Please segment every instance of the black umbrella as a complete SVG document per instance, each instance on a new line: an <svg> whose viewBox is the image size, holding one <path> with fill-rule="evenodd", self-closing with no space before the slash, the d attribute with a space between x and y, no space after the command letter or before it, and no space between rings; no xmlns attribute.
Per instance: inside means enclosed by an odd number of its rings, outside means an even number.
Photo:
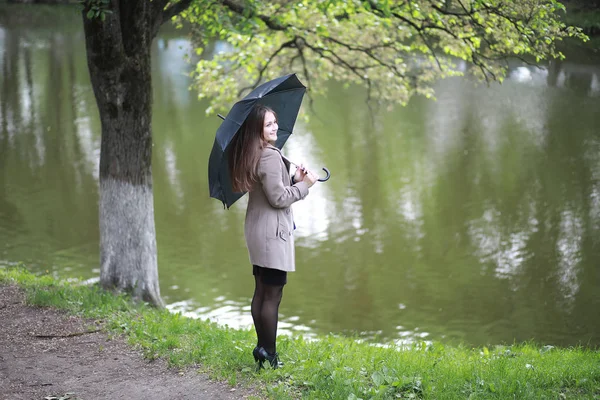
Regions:
<svg viewBox="0 0 600 400"><path fill-rule="evenodd" d="M281 149L291 134L295 123L306 87L300 82L295 74L291 74L274 79L259 86L243 99L235 104L226 117L219 116L224 120L218 129L209 159L209 169L208 167L210 196L220 200L228 208L244 194L233 192L228 168L227 149L232 140L256 104L262 104L272 109L277 115L277 120L279 127L275 146ZM325 182L330 176L328 169L323 168L327 174L326 178L318 179ZM284 157L284 159L292 164L297 165Z"/></svg>

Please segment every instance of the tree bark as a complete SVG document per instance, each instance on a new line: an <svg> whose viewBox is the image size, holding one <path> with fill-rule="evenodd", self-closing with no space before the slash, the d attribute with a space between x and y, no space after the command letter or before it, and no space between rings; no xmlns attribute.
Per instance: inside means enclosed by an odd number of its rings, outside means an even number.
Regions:
<svg viewBox="0 0 600 400"><path fill-rule="evenodd" d="M8 0L8 3L29 4L44 4L42 3L49 4L76 4L78 0Z"/></svg>
<svg viewBox="0 0 600 400"><path fill-rule="evenodd" d="M112 14L107 14L104 22L99 18L88 19L84 8L83 17L89 71L99 111L102 131L99 182L100 202L99 206L101 283L104 288L130 292L134 298L141 299L155 305L163 306L159 289L151 171L152 143L151 121L152 117L151 53L153 18L152 3L146 0L111 1Z"/></svg>

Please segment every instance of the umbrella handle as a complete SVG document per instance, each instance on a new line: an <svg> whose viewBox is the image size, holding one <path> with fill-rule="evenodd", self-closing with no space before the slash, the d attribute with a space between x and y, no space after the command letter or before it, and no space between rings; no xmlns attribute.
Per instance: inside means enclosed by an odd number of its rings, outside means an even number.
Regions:
<svg viewBox="0 0 600 400"><path fill-rule="evenodd" d="M328 180L329 180L330 176L330 171L325 167L322 168L326 173L327 174L325 178L319 178L318 181L320 182L324 182Z"/></svg>
<svg viewBox="0 0 600 400"><path fill-rule="evenodd" d="M324 182L330 179L330 171L325 167L321 168L325 171L326 175L326 177L324 178L319 178L318 181L320 182ZM286 157L282 155L282 157L284 160L297 167L299 167L299 165L293 162Z"/></svg>

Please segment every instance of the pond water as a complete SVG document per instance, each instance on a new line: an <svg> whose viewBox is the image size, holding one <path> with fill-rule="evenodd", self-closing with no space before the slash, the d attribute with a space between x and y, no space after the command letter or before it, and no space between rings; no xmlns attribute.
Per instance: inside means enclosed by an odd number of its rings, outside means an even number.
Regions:
<svg viewBox="0 0 600 400"><path fill-rule="evenodd" d="M316 97L308 122L299 121L283 152L291 159L317 169L325 165L333 172L329 182L316 185L305 200L296 204L297 272L290 275L282 301L280 331L291 335L346 334L380 342L425 340L482 345L528 340L555 345L600 345L600 56L593 49L567 47L568 60L540 68L514 64L504 85L475 85L462 78L445 79L436 85L437 101L416 97L407 106L377 111L371 119L363 90L331 84L327 96ZM0 266L22 262L35 272L49 271L63 277L97 278L99 274L98 191L100 124L88 74L80 16L72 8L0 6ZM161 293L171 309L236 327L251 327L249 304L254 286L243 237L245 198L228 210L208 195L207 161L220 119L203 113L207 105L190 90L186 58L192 46L183 32L168 28L159 34L153 48L154 132L153 175Z"/></svg>

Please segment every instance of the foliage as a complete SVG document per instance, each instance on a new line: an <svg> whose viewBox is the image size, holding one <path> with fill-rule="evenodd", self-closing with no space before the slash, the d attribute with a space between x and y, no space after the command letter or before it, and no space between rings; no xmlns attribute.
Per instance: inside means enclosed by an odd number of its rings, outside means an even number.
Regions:
<svg viewBox="0 0 600 400"><path fill-rule="evenodd" d="M227 380L231 384L241 383L263 387L269 397L281 399L295 398L322 399L453 398L517 398L521 399L562 398L592 399L600 395L600 351L580 347L564 348L537 345L532 343L478 348L452 347L437 343L416 343L408 347L378 346L332 335L308 342L302 338L281 338L277 346L285 364L282 369L255 372L251 352L256 338L250 331L233 329L148 307L142 304L135 305L125 296L115 296L96 287L87 287L45 276L35 276L21 269L0 269L0 285L14 282L26 289L30 304L62 308L83 316L102 319L110 332L124 335L131 344L140 347L148 359L163 358L173 367L198 366L215 378Z"/></svg>
<svg viewBox="0 0 600 400"><path fill-rule="evenodd" d="M86 16L88 19L99 18L103 21L106 19L107 14L111 14L113 10L110 10L110 0L80 0L79 2L87 12L86 11Z"/></svg>
<svg viewBox="0 0 600 400"><path fill-rule="evenodd" d="M575 1L566 3L567 14L565 20L567 24L574 25L582 28L582 30L591 36L600 32L600 3L595 5L584 1Z"/></svg>
<svg viewBox="0 0 600 400"><path fill-rule="evenodd" d="M565 7L556 0L503 1L499 0L354 0L350 1L330 0L270 1L263 0L231 1L196 0L179 18L193 23L198 54L203 54L193 75L200 97L212 98L212 105L220 108L231 103L247 89L285 72L297 72L313 93L323 91L325 80L333 79L349 84L360 84L369 88L369 94L380 101L406 103L413 93L433 97L432 82L442 77L469 73L481 79L501 81L506 72L508 57L526 58L536 62L546 59L563 57L556 47L557 42L570 35L582 40L588 39L579 28L565 26L559 17ZM207 46L215 39L228 43L230 50L213 54L205 54ZM460 66L460 60L467 61L467 69Z"/></svg>

